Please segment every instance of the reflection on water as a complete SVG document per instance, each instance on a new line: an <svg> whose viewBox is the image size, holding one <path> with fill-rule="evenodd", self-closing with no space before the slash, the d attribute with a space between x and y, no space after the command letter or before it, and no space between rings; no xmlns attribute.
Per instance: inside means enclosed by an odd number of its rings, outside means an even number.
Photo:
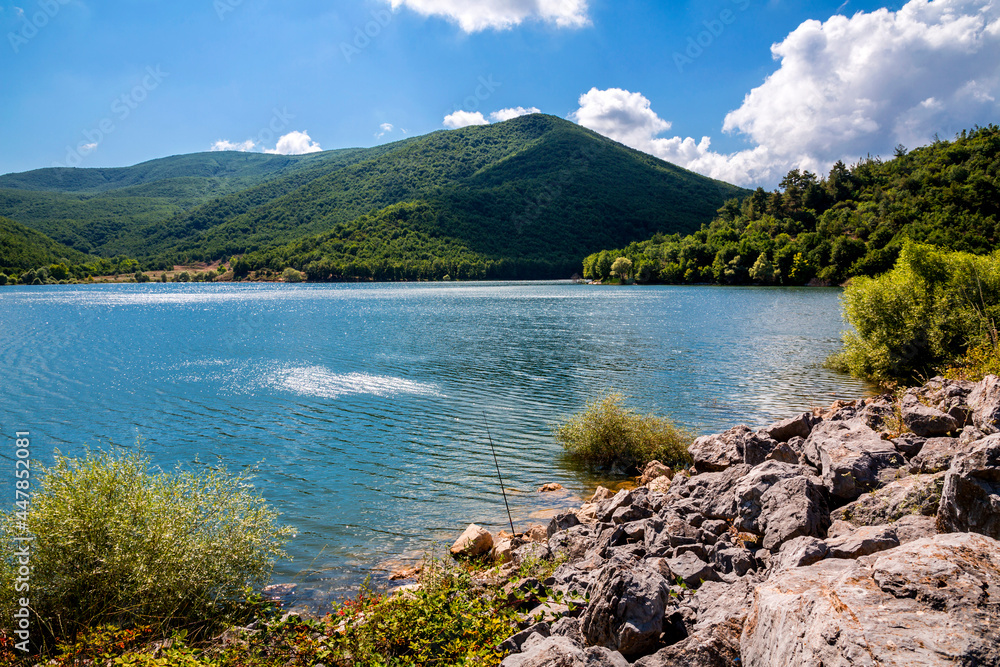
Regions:
<svg viewBox="0 0 1000 667"><path fill-rule="evenodd" d="M76 453L86 444L130 444L141 436L149 453L165 468L196 458L237 468L259 464L259 486L299 532L290 548L294 561L279 564L279 578L326 590L352 585L373 564L452 539L471 520L497 529L507 522L483 423L486 414L511 496L515 518L526 525L556 505L571 506L599 480L563 462L551 426L581 408L589 398L614 387L624 392L639 410L668 414L697 433L719 430L744 421L755 427L818 405L867 393L867 386L821 367L824 359L838 348L842 328L837 290L686 287L600 288L558 284L479 284L433 285L131 285L0 289L0 357L4 367L0 423L7 438L16 430L33 430L42 460L56 449ZM557 497L535 492L545 482L561 482L570 493Z"/></svg>

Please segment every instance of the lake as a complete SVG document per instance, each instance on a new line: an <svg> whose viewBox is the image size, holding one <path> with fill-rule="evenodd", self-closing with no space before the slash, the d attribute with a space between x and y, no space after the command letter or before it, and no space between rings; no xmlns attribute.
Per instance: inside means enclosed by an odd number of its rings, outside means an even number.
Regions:
<svg viewBox="0 0 1000 667"><path fill-rule="evenodd" d="M507 521L483 418L489 423L517 524L543 522L549 508L571 504L602 481L564 462L551 427L609 389L621 390L638 410L667 415L697 433L719 431L741 422L756 427L810 408L870 393L866 384L824 368L821 362L838 348L843 328L837 289L682 287L599 287L557 283L447 283L348 285L213 284L56 286L0 288L0 351L2 366L0 425L5 440L26 429L33 434L35 458L49 461L54 450L73 455L87 446L135 446L136 439L164 470L196 460L238 469L258 466L257 486L299 532L288 548L293 560L278 564L276 582L299 582L302 600L346 591L375 566L450 541L471 521L499 529ZM535 489L549 481L563 484L566 494L537 494Z"/></svg>

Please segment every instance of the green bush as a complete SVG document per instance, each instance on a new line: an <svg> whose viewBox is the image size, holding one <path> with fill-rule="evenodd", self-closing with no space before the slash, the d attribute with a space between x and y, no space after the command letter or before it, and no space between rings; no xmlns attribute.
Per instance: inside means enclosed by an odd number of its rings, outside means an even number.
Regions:
<svg viewBox="0 0 1000 667"><path fill-rule="evenodd" d="M641 415L623 406L624 398L620 393L611 393L604 398L588 404L587 410L574 416L556 429L556 437L563 445L572 460L603 468L621 468L633 472L651 460L658 460L669 466L682 466L692 462L688 449L693 437L667 419L650 415Z"/></svg>
<svg viewBox="0 0 1000 667"><path fill-rule="evenodd" d="M303 282L306 278L305 274L291 267L288 267L283 270L282 277L285 283L296 283Z"/></svg>
<svg viewBox="0 0 1000 667"><path fill-rule="evenodd" d="M843 299L847 318L854 330L845 334L844 349L832 362L849 372L884 384L899 380L910 380L933 374L941 366L957 359L971 347L996 340L995 323L1000 312L1000 252L985 256L941 250L931 246L906 243L893 270L877 278L856 278L846 289Z"/></svg>
<svg viewBox="0 0 1000 667"><path fill-rule="evenodd" d="M32 545L31 604L48 637L74 638L78 632L104 624L127 627L145 624L210 626L240 613L249 592L268 583L275 558L284 556L282 546L292 529L276 525L277 514L253 488L247 474L231 475L224 470L202 467L194 472L179 470L172 473L151 470L147 456L130 453L90 452L75 460L57 454L53 465L35 471L36 484L25 526L35 540ZM0 520L0 588L4 605L13 605L13 571L16 562L11 538L23 531L13 510ZM0 627L10 622L12 610L4 608Z"/></svg>

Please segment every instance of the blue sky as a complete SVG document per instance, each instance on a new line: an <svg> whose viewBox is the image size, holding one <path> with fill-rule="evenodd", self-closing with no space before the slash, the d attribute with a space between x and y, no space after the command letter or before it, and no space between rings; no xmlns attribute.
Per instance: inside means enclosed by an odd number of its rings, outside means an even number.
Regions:
<svg viewBox="0 0 1000 667"><path fill-rule="evenodd" d="M635 147L709 175L744 184L772 186L791 165L823 171L835 159L890 152L895 143L920 144L937 133L946 138L962 128L996 121L1000 94L1000 10L986 0L913 0L893 5L857 1L792 3L781 0L721 0L671 3L640 0L327 0L21 0L0 2L0 82L0 174L62 164L86 167L123 166L162 156L226 148L289 153L375 144L535 109L575 121Z"/></svg>

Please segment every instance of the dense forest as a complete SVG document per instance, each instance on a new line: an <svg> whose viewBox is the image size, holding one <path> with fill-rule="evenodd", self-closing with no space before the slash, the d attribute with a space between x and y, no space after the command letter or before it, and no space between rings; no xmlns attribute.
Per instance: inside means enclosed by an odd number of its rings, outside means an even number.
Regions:
<svg viewBox="0 0 1000 667"><path fill-rule="evenodd" d="M585 277L601 279L612 277L612 267L619 256L630 260L619 264L618 277L641 282L787 285L838 284L853 276L874 276L892 268L907 240L978 254L994 250L1000 237L1000 128L994 125L961 132L953 141L938 140L928 146L909 151L900 145L891 160L868 157L849 167L839 161L824 179L807 171L791 170L774 193L758 189L746 198L728 200L715 219L690 236L655 234L651 239L588 255L582 264Z"/></svg>
<svg viewBox="0 0 1000 667"><path fill-rule="evenodd" d="M0 213L77 251L119 263L122 257L133 257L144 271L197 262L232 261L237 277L251 271L298 269L313 280L568 277L579 270L579 257L604 247L622 245L661 233L691 233L706 223L726 200L750 193L735 186L709 179L631 149L567 121L537 113L496 124L435 133L369 149L345 149L295 158L237 153L216 153L174 157L119 170L44 170L0 177Z"/></svg>

